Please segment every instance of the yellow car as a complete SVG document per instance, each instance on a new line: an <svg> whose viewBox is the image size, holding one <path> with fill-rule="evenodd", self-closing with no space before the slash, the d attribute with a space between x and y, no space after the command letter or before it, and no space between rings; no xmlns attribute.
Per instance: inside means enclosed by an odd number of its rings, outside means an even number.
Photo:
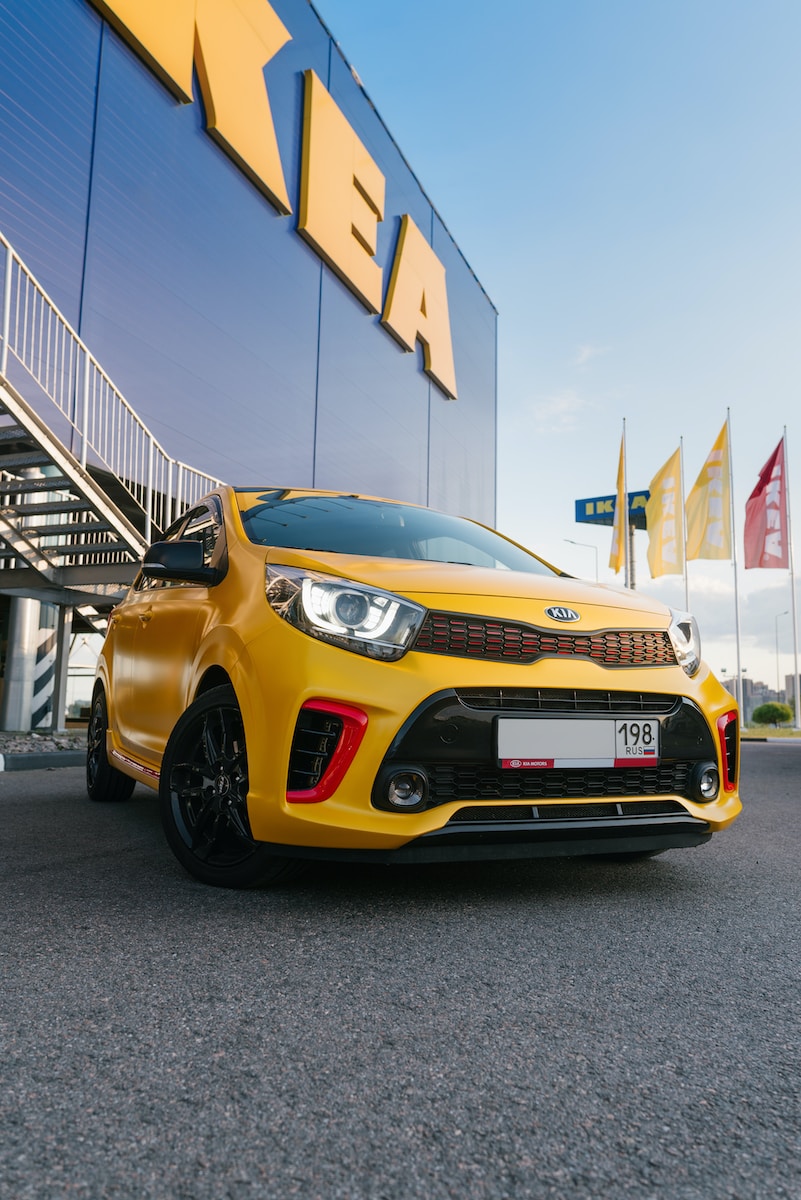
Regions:
<svg viewBox="0 0 801 1200"><path fill-rule="evenodd" d="M593 585L566 576L523 548L480 524L418 506L341 493L270 488L220 488L186 514L149 550L128 596L113 610L96 677L88 737L87 786L92 800L124 800L138 781L158 790L166 838L185 869L211 885L242 887L285 880L305 858L399 863L592 855L639 859L669 848L699 846L738 815L739 727L737 705L702 662L696 621L640 594Z"/></svg>

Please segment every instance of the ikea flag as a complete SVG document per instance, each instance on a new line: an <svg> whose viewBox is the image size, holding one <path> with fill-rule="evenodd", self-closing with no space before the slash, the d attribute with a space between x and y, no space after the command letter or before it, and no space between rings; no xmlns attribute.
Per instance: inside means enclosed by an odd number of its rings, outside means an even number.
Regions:
<svg viewBox="0 0 801 1200"><path fill-rule="evenodd" d="M626 456L625 421L621 441L619 463L617 475L617 484L612 543L610 551L609 566L616 573L625 567L626 575L626 586L629 587L628 525L626 507Z"/></svg>
<svg viewBox="0 0 801 1200"><path fill-rule="evenodd" d="M646 520L649 533L648 561L652 579L667 574L684 574L684 531L681 486L682 475L681 452L679 447L660 469L651 481L651 496L646 507Z"/></svg>
<svg viewBox="0 0 801 1200"><path fill-rule="evenodd" d="M685 502L686 531L686 559L731 559L732 553L731 516L730 512L731 486L729 455L728 417Z"/></svg>

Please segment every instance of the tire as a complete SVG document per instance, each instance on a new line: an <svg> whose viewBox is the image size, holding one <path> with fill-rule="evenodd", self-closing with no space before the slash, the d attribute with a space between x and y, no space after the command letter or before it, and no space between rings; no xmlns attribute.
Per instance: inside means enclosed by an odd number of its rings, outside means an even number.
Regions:
<svg viewBox="0 0 801 1200"><path fill-rule="evenodd" d="M301 866L296 860L272 854L267 847L252 838L247 811L248 772L243 723L233 689L228 685L216 687L201 695L179 719L169 739L162 762L159 791L162 825L173 853L188 872L202 882L218 887L245 888L286 882L297 874Z"/></svg>
<svg viewBox="0 0 801 1200"><path fill-rule="evenodd" d="M91 800L98 802L119 802L129 799L135 787L135 780L112 767L108 760L106 746L106 736L108 729L108 717L106 699L102 686L97 686L93 695L91 712L87 733L86 777L87 792Z"/></svg>

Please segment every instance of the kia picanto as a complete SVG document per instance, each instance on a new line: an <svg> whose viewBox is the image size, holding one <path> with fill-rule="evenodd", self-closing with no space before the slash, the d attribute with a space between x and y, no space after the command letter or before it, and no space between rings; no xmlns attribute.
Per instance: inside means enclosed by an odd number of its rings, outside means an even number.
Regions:
<svg viewBox="0 0 801 1200"><path fill-rule="evenodd" d="M128 595L112 612L94 687L88 737L87 786L93 801L123 800L138 782L157 790L166 838L179 861L196 878L219 886L244 887L284 881L310 858L397 864L598 855L625 861L704 844L738 815L739 727L736 703L703 662L695 620L644 595L573 579L499 533L472 521L401 502L335 492L222 487L184 514L147 553Z"/></svg>

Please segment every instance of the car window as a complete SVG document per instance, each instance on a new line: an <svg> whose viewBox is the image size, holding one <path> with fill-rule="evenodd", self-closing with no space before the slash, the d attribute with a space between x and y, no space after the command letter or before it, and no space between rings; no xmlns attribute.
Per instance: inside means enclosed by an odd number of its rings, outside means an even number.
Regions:
<svg viewBox="0 0 801 1200"><path fill-rule="evenodd" d="M428 561L459 563L496 569L509 569L506 563L500 561L491 554L478 547L466 543L455 537L441 536L421 540L417 543L418 557Z"/></svg>
<svg viewBox="0 0 801 1200"><path fill-rule="evenodd" d="M495 532L469 520L423 508L344 495L326 496L271 490L260 493L240 492L238 496L243 524L248 538L259 545L310 550L322 552L439 562L451 562L486 568L513 570L553 576L554 570L535 556Z"/></svg>
<svg viewBox="0 0 801 1200"><path fill-rule="evenodd" d="M204 565L208 566L212 565L218 540L223 532L220 518L214 507L203 506L189 514L180 531L176 540L193 540L201 542L203 549Z"/></svg>
<svg viewBox="0 0 801 1200"><path fill-rule="evenodd" d="M203 547L203 562L205 566L221 566L225 556L225 543L221 511L216 500L212 499L187 511L169 527L162 541L191 540L200 541ZM190 586L194 585L173 581L148 578L140 573L135 583L135 587L138 591Z"/></svg>

